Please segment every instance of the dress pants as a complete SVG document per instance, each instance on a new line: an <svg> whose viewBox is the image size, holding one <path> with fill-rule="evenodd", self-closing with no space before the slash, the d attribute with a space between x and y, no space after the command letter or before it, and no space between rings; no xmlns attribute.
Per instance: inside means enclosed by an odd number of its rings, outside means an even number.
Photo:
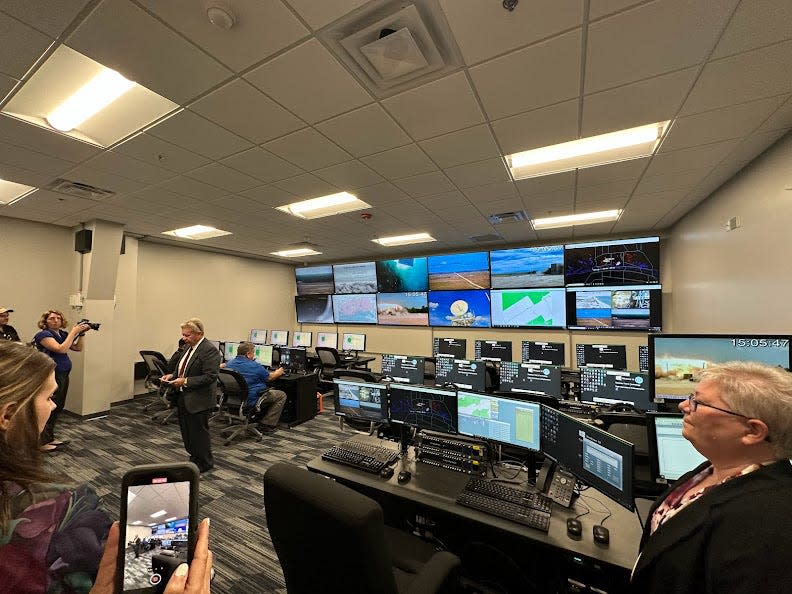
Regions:
<svg viewBox="0 0 792 594"><path fill-rule="evenodd" d="M184 403L184 393L179 393L177 400L177 405L179 416L179 424L184 446L190 457L190 461L196 464L201 472L209 470L214 464L211 449L211 442L208 423L209 415L209 410L193 413L188 412Z"/></svg>

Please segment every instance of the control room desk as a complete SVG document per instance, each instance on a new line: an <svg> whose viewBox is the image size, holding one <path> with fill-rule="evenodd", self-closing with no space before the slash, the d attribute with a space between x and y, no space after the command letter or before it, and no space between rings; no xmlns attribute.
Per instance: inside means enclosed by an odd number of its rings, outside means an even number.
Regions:
<svg viewBox="0 0 792 594"><path fill-rule="evenodd" d="M416 462L411 447L407 459L396 462L394 476L388 479L316 457L307 464L309 470L326 475L378 501L383 507L387 523L401 527L416 523L416 515L427 519L431 530L449 549L462 557L464 565L471 556L479 557L470 547L472 542L485 543L507 553L529 579L537 584L542 592L566 592L568 578L610 593L626 591L629 575L637 555L641 529L637 516L593 489L587 489L570 510L554 504L548 533L531 528L456 504L455 500L468 480L468 475ZM604 504L612 514L605 524L610 530L610 544L606 546L593 542L592 527L605 517ZM593 510L580 518L583 526L582 539L574 540L566 534L566 520L586 511L580 503ZM397 484L397 475L403 468L412 472L412 480L404 485ZM503 469L498 472L500 478L513 476L515 470ZM354 439L379 441L372 437L361 436ZM396 444L378 441L379 445L392 446Z"/></svg>
<svg viewBox="0 0 792 594"><path fill-rule="evenodd" d="M271 387L284 391L288 397L280 418L281 422L287 423L289 427L302 423L313 418L317 412L316 392L317 388L318 377L315 373L305 374L295 374L289 373L281 376L270 383Z"/></svg>

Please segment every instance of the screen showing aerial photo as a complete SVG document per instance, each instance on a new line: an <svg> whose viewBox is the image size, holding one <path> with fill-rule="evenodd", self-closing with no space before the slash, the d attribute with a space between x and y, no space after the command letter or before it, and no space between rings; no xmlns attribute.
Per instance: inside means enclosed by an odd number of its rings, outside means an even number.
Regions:
<svg viewBox="0 0 792 594"><path fill-rule="evenodd" d="M427 257L407 258L377 261L376 268L378 291L385 293L408 292L424 291L428 290L427 265Z"/></svg>
<svg viewBox="0 0 792 594"><path fill-rule="evenodd" d="M491 288L522 288L545 287L564 287L564 248L562 244L556 246L547 246L499 250L490 252L491 275Z"/></svg>
<svg viewBox="0 0 792 594"><path fill-rule="evenodd" d="M332 266L328 265L326 266L319 266L299 268L295 270L297 290L298 295L318 294L327 295L334 293L333 273Z"/></svg>
<svg viewBox="0 0 792 594"><path fill-rule="evenodd" d="M366 295L333 295L333 310L334 318L336 323L350 323L377 324L376 294L368 294Z"/></svg>
<svg viewBox="0 0 792 594"><path fill-rule="evenodd" d="M333 270L335 289L335 293L349 294L356 293L377 293L377 287L376 268L374 262L366 262L364 263L333 265Z"/></svg>
<svg viewBox="0 0 792 594"><path fill-rule="evenodd" d="M390 325L428 326L429 311L426 292L405 292L401 293L377 293L377 318L379 324Z"/></svg>
<svg viewBox="0 0 792 594"><path fill-rule="evenodd" d="M429 290L462 290L485 289L490 288L489 252L478 252L476 253L467 253L432 256L428 257Z"/></svg>
<svg viewBox="0 0 792 594"><path fill-rule="evenodd" d="M472 290L470 291L429 291L429 324L433 326L490 327L490 303L489 290Z"/></svg>

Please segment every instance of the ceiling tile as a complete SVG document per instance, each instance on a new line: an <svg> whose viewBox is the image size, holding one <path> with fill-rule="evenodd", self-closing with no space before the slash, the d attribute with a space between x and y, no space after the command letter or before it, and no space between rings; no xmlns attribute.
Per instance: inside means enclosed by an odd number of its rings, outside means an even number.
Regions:
<svg viewBox="0 0 792 594"><path fill-rule="evenodd" d="M577 187L583 187L603 184L615 181L630 180L636 180L641 176L649 161L649 158L640 158L588 168L578 170L577 179Z"/></svg>
<svg viewBox="0 0 792 594"><path fill-rule="evenodd" d="M711 166L679 173L673 176L663 175L644 176L635 189L635 195L649 194L669 190L678 190L691 189L708 175L712 168Z"/></svg>
<svg viewBox="0 0 792 594"><path fill-rule="evenodd" d="M245 75L248 80L282 105L288 105L290 110L306 121L314 123L371 102L371 97L316 39L312 39L292 49Z"/></svg>
<svg viewBox="0 0 792 594"><path fill-rule="evenodd" d="M118 71L128 78L182 105L230 76L231 72L199 49L178 35L134 4L126 0L104 0L67 40L67 45L106 66ZM145 42L142 42L141 34L135 32L145 32Z"/></svg>
<svg viewBox="0 0 792 594"><path fill-rule="evenodd" d="M65 171L74 167L74 163L4 142L0 142L0 163L51 175L59 175Z"/></svg>
<svg viewBox="0 0 792 594"><path fill-rule="evenodd" d="M410 138L382 108L379 104L372 104L325 121L315 126L319 131L356 157L367 155L405 145L410 143Z"/></svg>
<svg viewBox="0 0 792 594"><path fill-rule="evenodd" d="M451 191L454 187L447 177L440 172L435 171L397 180L393 183L413 197L417 197Z"/></svg>
<svg viewBox="0 0 792 594"><path fill-rule="evenodd" d="M350 155L312 128L307 128L262 145L266 149L306 170L313 170L346 161L350 159Z"/></svg>
<svg viewBox="0 0 792 594"><path fill-rule="evenodd" d="M84 183L121 194L133 192L144 188L145 184L106 172L86 165L81 165L78 167L65 173L63 177L69 180Z"/></svg>
<svg viewBox="0 0 792 594"><path fill-rule="evenodd" d="M258 144L297 130L306 126L303 122L243 80L237 79L190 105L191 110L244 138Z"/></svg>
<svg viewBox="0 0 792 594"><path fill-rule="evenodd" d="M367 2L369 0L322 0L320 3L315 0L286 0L303 19L315 30L320 28L326 25Z"/></svg>
<svg viewBox="0 0 792 594"><path fill-rule="evenodd" d="M419 140L461 129L485 121L482 113L464 72L459 72L384 100L382 104L415 140Z"/></svg>
<svg viewBox="0 0 792 594"><path fill-rule="evenodd" d="M150 187L131 194L121 199L119 203L128 203L134 200L139 200L151 203L155 205L159 208L167 208L181 210L200 210L206 203L199 200L169 191L161 187ZM145 208L140 202L137 202L138 207Z"/></svg>
<svg viewBox="0 0 792 594"><path fill-rule="evenodd" d="M262 204L269 206L278 206L296 201L298 199L296 195L270 185L266 185L241 192L242 195Z"/></svg>
<svg viewBox="0 0 792 594"><path fill-rule="evenodd" d="M590 0L589 17L590 20L598 19L613 13L621 11L631 6L643 3L646 0Z"/></svg>
<svg viewBox="0 0 792 594"><path fill-rule="evenodd" d="M637 180L621 180L597 185L590 185L578 188L576 195L576 204L596 202L604 201L610 198L617 198L625 200L629 197L636 185Z"/></svg>
<svg viewBox="0 0 792 594"><path fill-rule="evenodd" d="M505 155L526 150L573 140L578 137L577 133L578 109L579 103L577 99L492 122L492 127L499 144Z"/></svg>
<svg viewBox="0 0 792 594"><path fill-rule="evenodd" d="M705 145L673 151L660 153L654 156L650 165L646 172L646 176L659 175L672 175L682 171L715 166L729 154L738 144L739 140L728 140Z"/></svg>
<svg viewBox="0 0 792 594"><path fill-rule="evenodd" d="M787 0L760 0L751 2L742 2L738 7L718 43L712 56L714 59L754 49L777 42L792 38L792 29L790 25L792 21L792 4Z"/></svg>
<svg viewBox="0 0 792 594"><path fill-rule="evenodd" d="M463 193L471 202L476 203L486 201L516 197L520 196L513 181L507 181L473 187L464 189Z"/></svg>
<svg viewBox="0 0 792 594"><path fill-rule="evenodd" d="M53 42L49 37L23 24L0 11L0 72L17 79L21 79L28 70Z"/></svg>
<svg viewBox="0 0 792 594"><path fill-rule="evenodd" d="M0 159L0 179L4 179L10 181L40 188L45 186L56 178L56 175L38 172L22 167L18 167L3 163Z"/></svg>
<svg viewBox="0 0 792 594"><path fill-rule="evenodd" d="M5 140L12 144L61 159L73 162L79 162L96 155L100 150L96 147L61 134L41 127L35 126L9 116L0 115L0 139Z"/></svg>
<svg viewBox="0 0 792 594"><path fill-rule="evenodd" d="M211 163L195 170L186 173L187 176L224 189L231 193L243 191L254 187L260 185L261 181L236 170L219 163Z"/></svg>
<svg viewBox="0 0 792 594"><path fill-rule="evenodd" d="M457 166L445 169L446 174L458 188L462 189L472 187L486 185L499 182L507 182L511 180L510 175L502 158L498 158L472 163Z"/></svg>
<svg viewBox="0 0 792 594"><path fill-rule="evenodd" d="M16 18L53 38L60 35L87 3L90 0L3 0L0 9Z"/></svg>
<svg viewBox="0 0 792 594"><path fill-rule="evenodd" d="M784 130L789 129L792 125L792 96L783 104L760 126L759 131Z"/></svg>
<svg viewBox="0 0 792 594"><path fill-rule="evenodd" d="M455 190L454 191L446 192L439 194L424 196L419 201L423 206L430 210L457 208L472 208L471 201L463 194L459 191Z"/></svg>
<svg viewBox="0 0 792 594"><path fill-rule="evenodd" d="M149 184L158 183L177 176L175 172L164 169L125 155L111 151L106 151L86 162L89 166L130 179Z"/></svg>
<svg viewBox="0 0 792 594"><path fill-rule="evenodd" d="M359 161L349 161L344 163L339 164L315 171L314 174L318 177L336 186L345 190L355 189L376 184L383 181L383 178L378 174Z"/></svg>
<svg viewBox="0 0 792 594"><path fill-rule="evenodd" d="M499 150L487 125L480 125L422 141L418 143L436 164L442 168L482 160L500 155Z"/></svg>
<svg viewBox="0 0 792 594"><path fill-rule="evenodd" d="M402 190L389 182L385 182L361 188L355 193L359 199L375 207L386 205L390 203L401 201L409 199L409 196Z"/></svg>
<svg viewBox="0 0 792 594"><path fill-rule="evenodd" d="M734 160L741 165L751 161L755 158L760 155L771 146L780 138L787 133L783 130L773 130L768 132L760 132L753 134L742 141L730 155L728 160Z"/></svg>
<svg viewBox="0 0 792 594"><path fill-rule="evenodd" d="M580 76L581 33L577 30L498 58L469 69L470 76L486 111L491 119L500 118L574 98L579 95ZM541 85L528 82L542 80ZM514 83L516 78L524 84Z"/></svg>
<svg viewBox="0 0 792 594"><path fill-rule="evenodd" d="M576 176L574 171L571 171L521 180L518 180L514 182L517 189L523 197L538 194L544 194L560 190L574 190Z"/></svg>
<svg viewBox="0 0 792 594"><path fill-rule="evenodd" d="M14 88L18 81L15 79L0 73L0 103L2 103L4 99Z"/></svg>
<svg viewBox="0 0 792 594"><path fill-rule="evenodd" d="M147 133L209 158L218 159L251 147L251 143L188 110L183 110L153 127Z"/></svg>
<svg viewBox="0 0 792 594"><path fill-rule="evenodd" d="M295 176L303 172L300 168L261 148L256 147L221 160L223 164L263 181L268 182Z"/></svg>
<svg viewBox="0 0 792 594"><path fill-rule="evenodd" d="M574 189L570 188L546 193L540 193L528 195L523 195L523 206L527 213L533 218L539 218L549 216L554 216L571 213L574 205Z"/></svg>
<svg viewBox="0 0 792 594"><path fill-rule="evenodd" d="M180 176L158 184L158 187L186 196L207 200L220 197L227 192L222 189L185 176Z"/></svg>
<svg viewBox="0 0 792 594"><path fill-rule="evenodd" d="M181 173L204 165L210 162L207 158L146 133L141 133L115 147L112 151L126 155L169 170Z"/></svg>
<svg viewBox="0 0 792 594"><path fill-rule="evenodd" d="M405 146L361 158L364 162L387 179L396 179L427 172L438 169L416 144Z"/></svg>
<svg viewBox="0 0 792 594"><path fill-rule="evenodd" d="M19 202L19 204L24 204L24 207L45 211L54 215L63 216L67 214L83 211L97 204L95 201L79 198L45 190L40 190L28 196Z"/></svg>
<svg viewBox="0 0 792 594"><path fill-rule="evenodd" d="M301 200L337 193L339 188L311 174L306 173L292 178L276 181L273 185L296 196Z"/></svg>

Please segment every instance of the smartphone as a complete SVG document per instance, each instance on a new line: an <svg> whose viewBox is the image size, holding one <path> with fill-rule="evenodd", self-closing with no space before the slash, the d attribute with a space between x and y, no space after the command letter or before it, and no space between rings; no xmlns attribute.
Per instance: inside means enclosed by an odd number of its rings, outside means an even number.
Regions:
<svg viewBox="0 0 792 594"><path fill-rule="evenodd" d="M139 465L129 470L122 479L120 519L120 532L116 592L154 594L163 592L172 573L179 564L192 561L197 536L198 516L198 495L199 473L197 466L191 463Z"/></svg>

